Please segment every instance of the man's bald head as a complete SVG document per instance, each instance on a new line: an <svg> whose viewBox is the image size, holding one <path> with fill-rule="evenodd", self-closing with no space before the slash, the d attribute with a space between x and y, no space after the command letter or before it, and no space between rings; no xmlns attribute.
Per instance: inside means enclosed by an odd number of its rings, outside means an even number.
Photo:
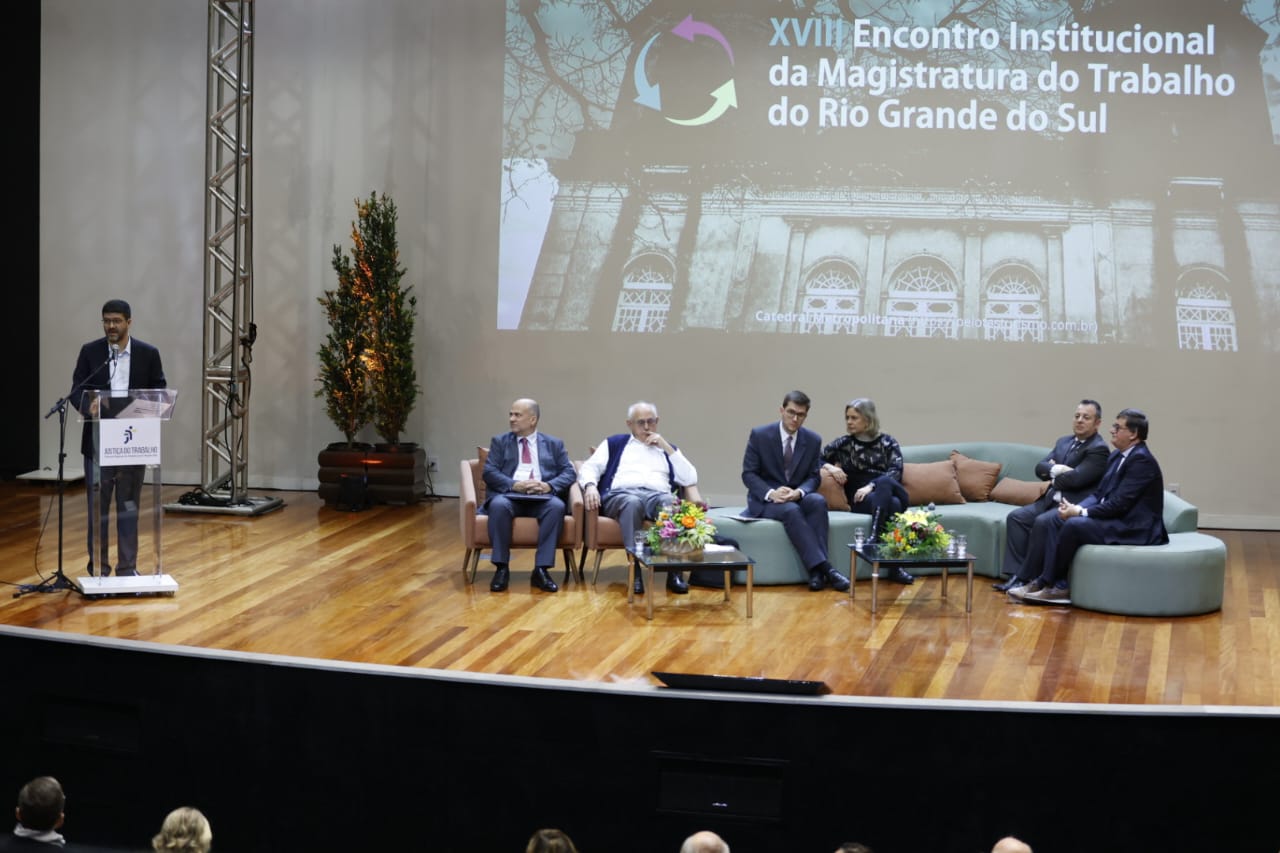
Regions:
<svg viewBox="0 0 1280 853"><path fill-rule="evenodd" d="M680 853L730 853L729 845L715 833L710 831L700 831L688 837L682 845Z"/></svg>
<svg viewBox="0 0 1280 853"><path fill-rule="evenodd" d="M1031 846L1020 840L1012 836L1008 836L997 841L993 847L991 853L1032 853Z"/></svg>

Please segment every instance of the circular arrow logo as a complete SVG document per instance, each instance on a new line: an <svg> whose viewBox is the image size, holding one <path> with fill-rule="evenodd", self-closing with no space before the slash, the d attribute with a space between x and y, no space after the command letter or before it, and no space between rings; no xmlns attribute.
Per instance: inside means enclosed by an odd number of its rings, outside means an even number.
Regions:
<svg viewBox="0 0 1280 853"><path fill-rule="evenodd" d="M634 83L637 93L635 102L646 108L662 113L662 102L659 84L650 81L646 72L646 62L650 50L664 33L660 32L650 37L638 54L634 70ZM731 79L710 91L711 105L700 115L690 118L679 118L663 115L667 121L680 126L696 126L708 124L718 119L731 108L737 108L735 81ZM669 31L674 35L693 44L700 36L718 43L728 57L731 66L734 61L732 49L727 39L711 24L696 20L690 15Z"/></svg>

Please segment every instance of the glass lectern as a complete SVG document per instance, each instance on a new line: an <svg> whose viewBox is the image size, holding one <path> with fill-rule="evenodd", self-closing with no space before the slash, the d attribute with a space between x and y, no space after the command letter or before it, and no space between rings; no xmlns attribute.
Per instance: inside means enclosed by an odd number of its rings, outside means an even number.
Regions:
<svg viewBox="0 0 1280 853"><path fill-rule="evenodd" d="M78 579L85 595L161 593L174 593L178 586L164 571L162 554L161 439L162 424L170 419L179 393L172 389L85 390L80 404L81 419L86 425L93 457L86 459L85 481L88 504L87 538L90 576ZM110 518L113 508L117 517L113 526ZM151 484L149 489L144 485L149 476Z"/></svg>

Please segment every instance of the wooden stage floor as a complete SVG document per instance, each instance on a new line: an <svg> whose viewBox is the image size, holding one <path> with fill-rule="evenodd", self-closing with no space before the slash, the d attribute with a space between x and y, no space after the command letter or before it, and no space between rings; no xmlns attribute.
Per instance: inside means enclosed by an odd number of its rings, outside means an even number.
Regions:
<svg viewBox="0 0 1280 853"><path fill-rule="evenodd" d="M529 589L530 552L518 552L508 593L489 593L490 566L483 562L475 586L464 583L457 500L348 513L326 508L312 492L252 492L282 496L285 508L257 517L169 513L163 522L164 567L181 585L175 597L86 600L69 591L0 598L0 623L63 632L209 648L412 667L602 682L654 684L653 669L826 681L837 695L987 701L1107 703L1186 706L1280 706L1280 532L1208 531L1226 541L1229 557L1224 608L1219 614L1169 619L1123 617L1069 609L1012 605L983 578L975 580L973 612L965 614L963 580L952 579L949 600L940 599L940 578L926 578L909 587L881 584L879 613L870 614L869 583L861 583L855 603L832 591L811 594L805 587L756 587L753 620L745 617L745 589L735 587L728 605L719 590L695 589L687 596L670 596L657 581L655 619L647 623L643 599L627 605L623 553L607 552L598 584L569 582L554 596ZM0 583L30 583L57 566L56 491L48 483L0 483ZM84 489L74 486L65 494L64 567L73 578L84 574ZM185 488L165 487L165 500L175 500Z"/></svg>

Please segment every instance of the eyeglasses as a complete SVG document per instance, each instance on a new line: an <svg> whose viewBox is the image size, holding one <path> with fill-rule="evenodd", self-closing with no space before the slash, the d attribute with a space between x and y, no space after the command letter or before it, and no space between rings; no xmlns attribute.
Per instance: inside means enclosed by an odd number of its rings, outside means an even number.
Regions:
<svg viewBox="0 0 1280 853"><path fill-rule="evenodd" d="M1122 430L1129 432L1133 432L1127 426L1119 424L1113 424L1110 428L1110 432L1114 434Z"/></svg>
<svg viewBox="0 0 1280 853"><path fill-rule="evenodd" d="M652 418L638 419L633 420L632 423L641 427L649 427L656 426L659 420L656 416Z"/></svg>
<svg viewBox="0 0 1280 853"><path fill-rule="evenodd" d="M802 420L806 418L808 413L807 411L800 411L789 408L785 408L783 411L785 415L798 420Z"/></svg>

